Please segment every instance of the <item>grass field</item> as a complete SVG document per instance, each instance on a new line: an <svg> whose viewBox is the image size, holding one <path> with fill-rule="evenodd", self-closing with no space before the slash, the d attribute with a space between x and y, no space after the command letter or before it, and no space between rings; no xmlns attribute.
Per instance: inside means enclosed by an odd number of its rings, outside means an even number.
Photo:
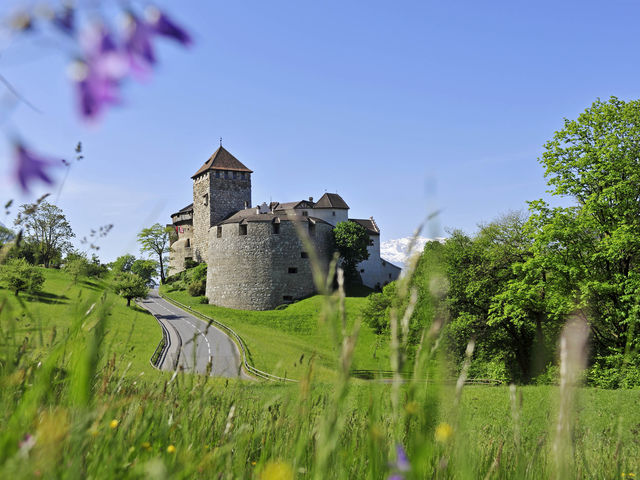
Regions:
<svg viewBox="0 0 640 480"><path fill-rule="evenodd" d="M353 380L348 375L352 359L368 362L365 348L359 354L346 330L333 338L321 340L323 326L314 328L319 302L315 297L276 312L256 312L241 320L249 326L243 334L269 335L269 330L290 337L301 336L302 343L292 343L290 356L299 347L320 352L296 371L302 380L297 385L244 382L177 373L175 376L152 371L147 361L161 335L151 316L124 307L124 300L101 293L101 283L86 283L74 287L62 271L46 271L45 294L21 303L5 290L0 290L0 478L260 479L628 479L640 474L640 390L617 391L563 387L459 387L441 379L445 377L435 337L426 336L416 364L415 376L406 383L383 384ZM363 299L349 299L349 323L353 322ZM215 311L216 318L230 324L234 320L229 312ZM282 341L272 332L272 349L280 350ZM325 375L312 375L324 361ZM387 347L388 357L398 353Z"/></svg>
<svg viewBox="0 0 640 480"><path fill-rule="evenodd" d="M6 302L5 309L9 312L13 312L18 320L15 324L16 332L21 337L29 337L31 345L37 345L43 352L50 348L52 338L67 335L72 326L72 320L87 311L92 305L100 302L101 295L105 294L105 303L110 307L105 324L105 349L115 355L115 361L119 369L123 369L130 364L128 375L149 375L156 376L160 373L150 365L149 360L163 335L155 319L146 311L138 307L128 308L125 300L106 289L104 281L97 279L81 279L75 284L64 271L40 268L46 279L42 291L38 295L20 294L21 304L12 293L0 286L0 303ZM96 315L92 313L85 321L90 324Z"/></svg>
<svg viewBox="0 0 640 480"><path fill-rule="evenodd" d="M242 337L248 348L251 361L255 367L276 375L297 379L302 378L306 371L309 358L315 357L315 373L318 379L328 379L335 375L337 367L337 354L328 326L319 319L324 303L323 297L318 295L295 303L282 310L260 311L249 311L237 310L199 303L199 297L193 297L183 290L172 290L163 285L161 293L211 317L232 328ZM390 369L388 340L374 334L370 328L363 324L360 329L353 360L353 369ZM363 297L348 297L344 300L348 328L352 327L367 300Z"/></svg>

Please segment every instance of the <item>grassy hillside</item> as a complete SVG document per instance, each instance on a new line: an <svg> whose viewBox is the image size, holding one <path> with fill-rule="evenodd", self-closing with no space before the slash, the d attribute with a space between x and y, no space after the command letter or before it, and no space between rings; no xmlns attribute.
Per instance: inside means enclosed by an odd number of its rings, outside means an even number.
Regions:
<svg viewBox="0 0 640 480"><path fill-rule="evenodd" d="M116 368L120 371L124 371L130 363L127 374L156 376L160 373L150 365L149 360L162 336L161 330L153 317L144 310L137 307L127 308L125 300L108 290L104 281L97 279L82 279L75 283L64 271L40 268L46 279L41 293L34 295L22 293L18 299L0 283L0 304L4 304L4 308L0 315L7 317L12 316L17 320L12 326L20 339L28 338L29 348L33 348L39 354L44 355L55 339L69 334L75 319L81 318L88 331L98 314L98 305L104 304L107 310L104 327L105 331L103 348L111 354L110 361L115 360ZM83 315L91 309L90 315Z"/></svg>
<svg viewBox="0 0 640 480"><path fill-rule="evenodd" d="M147 361L160 337L152 316L124 308L124 301L109 294L102 298L101 283L72 284L63 272L45 271L47 281L43 294L22 302L3 289L0 295L0 478L30 478L259 479L264 480L382 478L423 479L568 478L629 479L640 474L640 390L611 391L549 387L523 387L511 392L508 387L457 387L440 379L447 377L436 352L437 338L427 336L416 372L423 373L406 383L394 385L350 380L347 374L352 356L367 362L367 350L352 350L351 338L340 333L322 341L322 327L314 326L320 303L317 297L276 312L237 312L212 309L220 320L246 326L244 333L271 338L254 344L274 350L264 358L293 355L296 349L318 350L316 370L326 369L319 382L309 375L309 362L303 359L299 384L273 384L237 381L184 374L173 377L153 372ZM355 320L362 298L348 301L350 323ZM115 369L109 361L116 356Z"/></svg>
<svg viewBox="0 0 640 480"><path fill-rule="evenodd" d="M175 290L163 286L160 291L167 296L191 307L219 321L235 330L245 341L249 351L251 361L256 368L281 376L298 379L304 375L307 369L309 359L313 356L316 376L320 379L331 378L335 373L337 366L337 355L331 335L329 325L322 321L321 313L324 307L324 298L318 295L292 304L281 310L261 311L251 311L237 310L199 303L199 298L190 296L185 290ZM353 369L390 369L388 342L373 333L371 329L365 325L361 325L353 360ZM348 329L352 327L367 299L362 297L346 297L345 308Z"/></svg>

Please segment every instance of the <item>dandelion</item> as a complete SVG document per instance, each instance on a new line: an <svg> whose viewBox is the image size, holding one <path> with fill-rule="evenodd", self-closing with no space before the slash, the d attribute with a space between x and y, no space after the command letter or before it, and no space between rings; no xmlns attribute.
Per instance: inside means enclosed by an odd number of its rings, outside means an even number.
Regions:
<svg viewBox="0 0 640 480"><path fill-rule="evenodd" d="M113 419L110 423L109 425L111 429L116 429L118 427L119 423L120 422L116 419Z"/></svg>
<svg viewBox="0 0 640 480"><path fill-rule="evenodd" d="M292 467L286 462L280 461L269 461L260 475L260 480L293 480L294 474Z"/></svg>
<svg viewBox="0 0 640 480"><path fill-rule="evenodd" d="M167 453L172 454L174 454L176 451L176 447L173 445L169 445L167 448Z"/></svg>
<svg viewBox="0 0 640 480"><path fill-rule="evenodd" d="M448 423L444 422L438 425L435 430L435 440L440 443L447 443L453 435L453 428Z"/></svg>

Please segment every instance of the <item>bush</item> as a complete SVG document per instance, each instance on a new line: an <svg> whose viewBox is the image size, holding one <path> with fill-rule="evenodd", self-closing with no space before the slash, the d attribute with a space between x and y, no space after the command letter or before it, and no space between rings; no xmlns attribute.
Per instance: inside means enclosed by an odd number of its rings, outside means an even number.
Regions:
<svg viewBox="0 0 640 480"><path fill-rule="evenodd" d="M189 283L188 288L188 292L191 296L196 297L204 295L206 292L206 281L202 280L196 280Z"/></svg>
<svg viewBox="0 0 640 480"><path fill-rule="evenodd" d="M201 298L200 296L199 303L202 304L209 304L209 300L208 297L204 296L202 296Z"/></svg>
<svg viewBox="0 0 640 480"><path fill-rule="evenodd" d="M8 263L0 268L0 280L7 285L10 290L14 291L17 297L21 291L26 291L30 293L36 293L42 290L42 286L45 279L43 275L39 269L30 265L25 259L11 259Z"/></svg>
<svg viewBox="0 0 640 480"><path fill-rule="evenodd" d="M635 356L626 358L621 354L617 354L606 356L598 356L593 366L587 371L587 380L589 385L608 389L627 388L631 388L640 386L640 362Z"/></svg>

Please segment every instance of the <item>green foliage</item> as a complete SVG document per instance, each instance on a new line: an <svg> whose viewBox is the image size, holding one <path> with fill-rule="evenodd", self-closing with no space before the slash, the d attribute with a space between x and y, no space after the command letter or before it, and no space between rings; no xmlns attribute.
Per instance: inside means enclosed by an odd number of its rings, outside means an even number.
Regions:
<svg viewBox="0 0 640 480"><path fill-rule="evenodd" d="M153 284L153 278L156 274L158 269L158 262L152 260L138 259L133 262L131 266L130 271L143 279L147 285Z"/></svg>
<svg viewBox="0 0 640 480"><path fill-rule="evenodd" d="M117 258L111 265L111 271L116 273L125 272L130 272L134 262L136 261L135 256L130 254L126 254Z"/></svg>
<svg viewBox="0 0 640 480"><path fill-rule="evenodd" d="M64 270L70 275L73 280L74 284L82 277L88 275L89 267L89 263L86 259L81 256L75 256L75 258L71 258L67 257L65 264Z"/></svg>
<svg viewBox="0 0 640 480"><path fill-rule="evenodd" d="M13 291L16 296L22 291L26 291L30 293L37 293L41 291L44 280L44 276L38 268L30 265L23 259L11 259L4 265L0 265L0 282L3 282L9 289Z"/></svg>
<svg viewBox="0 0 640 480"><path fill-rule="evenodd" d="M137 237L141 247L141 252L145 252L157 255L158 257L159 271L161 279L161 284L165 284L165 268L164 266L167 259L165 255L169 252L169 233L172 229L169 227L164 227L158 223L157 223L149 227L144 229L139 233Z"/></svg>
<svg viewBox="0 0 640 480"><path fill-rule="evenodd" d="M2 225L0 225L0 247L12 241L15 237L15 233L10 229Z"/></svg>
<svg viewBox="0 0 640 480"><path fill-rule="evenodd" d="M47 268L58 263L63 253L72 250L70 239L75 236L68 221L60 208L45 201L39 203L22 205L15 221L16 225L23 229L27 245L31 251L25 249L25 258L35 264L42 264ZM28 259L28 255L34 257Z"/></svg>
<svg viewBox="0 0 640 480"><path fill-rule="evenodd" d="M367 298L367 302L362 311L363 321L377 334L388 333L390 317L390 310L396 299L396 286L395 282L391 282L390 284L386 285L381 293L372 293Z"/></svg>
<svg viewBox="0 0 640 480"><path fill-rule="evenodd" d="M200 296L205 295L206 291L207 264L200 264L191 269L185 271L185 275L188 285L187 289L190 295L196 297Z"/></svg>
<svg viewBox="0 0 640 480"><path fill-rule="evenodd" d="M116 293L127 300L127 306L130 306L131 299L138 298L145 298L147 295L149 290L144 279L137 275L129 272L123 272L116 275L113 280L113 288Z"/></svg>
<svg viewBox="0 0 640 480"><path fill-rule="evenodd" d="M359 283L359 274L356 268L358 263L369 258L368 248L370 240L366 229L358 223L348 221L337 224L333 231L335 246L340 256L345 273L345 280L347 284Z"/></svg>

